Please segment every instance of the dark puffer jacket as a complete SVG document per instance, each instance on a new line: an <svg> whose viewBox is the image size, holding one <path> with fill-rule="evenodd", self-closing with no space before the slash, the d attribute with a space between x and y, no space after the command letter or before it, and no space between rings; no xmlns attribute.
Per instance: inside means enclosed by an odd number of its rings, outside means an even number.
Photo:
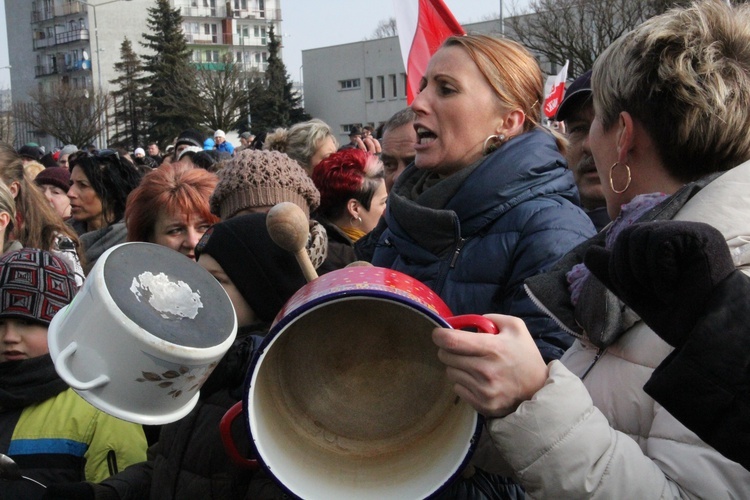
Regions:
<svg viewBox="0 0 750 500"><path fill-rule="evenodd" d="M573 178L557 148L553 137L545 131L535 130L511 139L476 165L443 180L428 189L419 188L425 181L425 173L411 166L400 176L390 196L385 216L388 227L380 238L371 263L403 272L423 282L439 294L454 314L502 313L521 317L526 323L546 361L558 359L574 339L563 332L530 301L522 287L524 279L548 269L569 250L596 233L591 221L578 205L578 193Z"/></svg>
<svg viewBox="0 0 750 500"><path fill-rule="evenodd" d="M194 409L185 417L177 422L161 427L159 442L150 448L148 461L133 466L94 487L96 498L143 499L203 499L282 498L286 496L261 472L256 472L237 466L226 454L221 440L219 425L221 419L230 407L242 399L244 379L255 347L260 343L261 337L244 333L255 328L243 328L234 345L222 360L201 389L200 400ZM252 457L251 444L243 420L240 416L233 424L232 433L239 452L246 457Z"/></svg>

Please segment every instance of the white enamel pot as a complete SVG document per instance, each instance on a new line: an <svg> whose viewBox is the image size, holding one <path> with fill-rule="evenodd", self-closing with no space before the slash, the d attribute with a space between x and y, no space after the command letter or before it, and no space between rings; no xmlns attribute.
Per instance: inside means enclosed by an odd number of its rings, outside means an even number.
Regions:
<svg viewBox="0 0 750 500"><path fill-rule="evenodd" d="M178 420L190 412L198 401L200 388L234 341L237 328L234 309L224 290L208 272L184 256L163 246L147 243L124 243L108 250L97 260L80 291L69 305L60 310L51 322L48 335L49 350L57 372L74 390L95 407L121 419L142 424L161 425Z"/></svg>

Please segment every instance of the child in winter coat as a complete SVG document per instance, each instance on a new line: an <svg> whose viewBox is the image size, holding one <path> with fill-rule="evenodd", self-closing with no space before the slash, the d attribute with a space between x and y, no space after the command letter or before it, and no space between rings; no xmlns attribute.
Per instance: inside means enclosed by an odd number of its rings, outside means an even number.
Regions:
<svg viewBox="0 0 750 500"><path fill-rule="evenodd" d="M4 255L0 260L0 451L18 463L22 474L45 485L86 481L98 482L133 464L145 460L146 442L141 426L123 421L97 410L77 394L57 375L48 351L47 332L51 319L63 307L70 303L77 290L74 274L60 258L44 250L25 248ZM44 489L27 480L0 480L0 498L39 498L45 493Z"/></svg>

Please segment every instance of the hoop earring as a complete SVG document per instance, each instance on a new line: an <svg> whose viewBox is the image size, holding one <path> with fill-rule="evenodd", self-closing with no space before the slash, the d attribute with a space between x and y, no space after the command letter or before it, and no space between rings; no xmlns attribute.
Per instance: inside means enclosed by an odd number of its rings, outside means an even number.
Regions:
<svg viewBox="0 0 750 500"><path fill-rule="evenodd" d="M484 156L486 156L497 150L500 145L506 140L505 134L494 135L494 134L487 137L484 142L482 151ZM491 140L493 142L488 145Z"/></svg>
<svg viewBox="0 0 750 500"><path fill-rule="evenodd" d="M614 185L613 176L613 172L615 168L620 164L616 161L610 168L609 173L609 181L610 187L613 192L617 194L621 194L625 192L629 187L631 183L632 178L631 177L631 172L629 167L626 163L622 165L626 168L627 174L627 182L624 188L620 190L615 189Z"/></svg>
<svg viewBox="0 0 750 500"><path fill-rule="evenodd" d="M357 218L352 217L351 220L351 226L356 226L357 223L362 223L362 218L358 216Z"/></svg>

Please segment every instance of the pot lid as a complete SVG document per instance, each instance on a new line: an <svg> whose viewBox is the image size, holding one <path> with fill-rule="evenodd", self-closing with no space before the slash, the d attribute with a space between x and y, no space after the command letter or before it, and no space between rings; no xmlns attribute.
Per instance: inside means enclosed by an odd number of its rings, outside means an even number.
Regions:
<svg viewBox="0 0 750 500"><path fill-rule="evenodd" d="M209 348L220 344L234 333L235 319L233 307L227 295L216 279L200 266L180 253L163 246L150 243L127 243L114 248L106 257L102 272L106 288L113 301L123 314L145 331L158 338L176 345L195 348Z"/></svg>

